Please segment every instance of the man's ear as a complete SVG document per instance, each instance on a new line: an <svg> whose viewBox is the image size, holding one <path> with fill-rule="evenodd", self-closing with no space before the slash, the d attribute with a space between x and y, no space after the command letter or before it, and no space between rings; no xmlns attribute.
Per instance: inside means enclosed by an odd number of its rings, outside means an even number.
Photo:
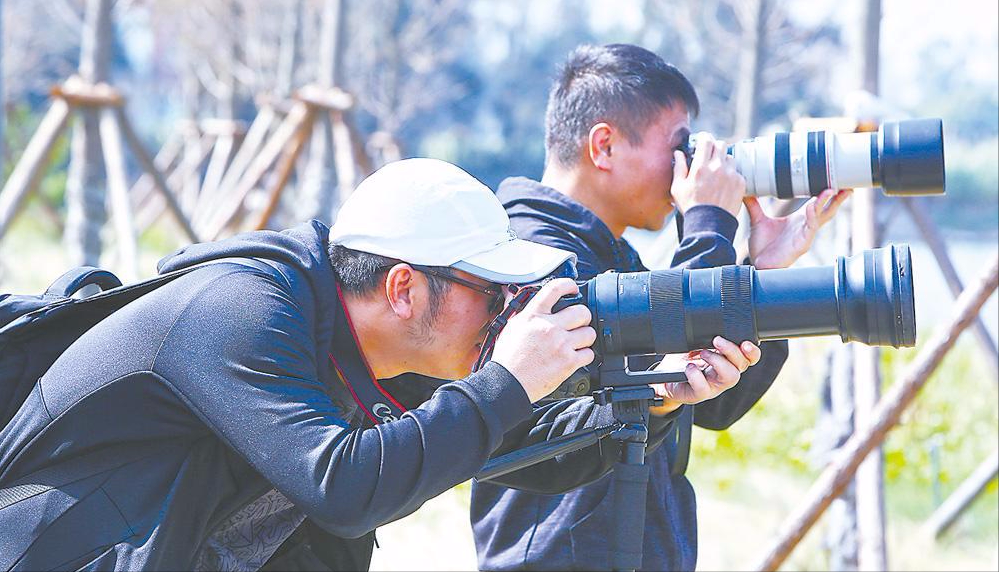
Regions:
<svg viewBox="0 0 999 572"><path fill-rule="evenodd" d="M589 131L586 148L590 162L599 170L605 171L609 171L611 167L612 144L616 134L614 128L606 122L596 123Z"/></svg>
<svg viewBox="0 0 999 572"><path fill-rule="evenodd" d="M421 297L416 291L421 287L417 284L416 273L412 267L402 262L392 267L386 275L384 284L386 301L399 319L407 320L418 314L415 306Z"/></svg>

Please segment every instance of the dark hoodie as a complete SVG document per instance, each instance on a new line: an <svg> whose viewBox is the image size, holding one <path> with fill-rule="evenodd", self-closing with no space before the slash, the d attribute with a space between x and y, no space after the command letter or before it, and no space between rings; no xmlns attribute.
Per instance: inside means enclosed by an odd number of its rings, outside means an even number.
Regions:
<svg viewBox="0 0 999 572"><path fill-rule="evenodd" d="M494 451L501 452L589 424L608 424L611 412L582 399L534 410L521 386L501 365L491 362L471 377L442 385L425 402L393 422L361 429L363 416L330 364L337 313L336 274L326 255L328 228L314 221L284 232L255 232L219 242L192 245L161 261L160 271L165 272L213 261L176 279L119 310L84 334L58 358L0 436L0 570L105 569L131 570L252 569L293 565L359 569L369 566L373 528L411 513L428 499L473 476ZM509 476L505 483L547 492L562 491L605 474L614 461L592 448L565 460L565 471L554 461ZM659 441L668 429L662 422L657 427Z"/></svg>
<svg viewBox="0 0 999 572"><path fill-rule="evenodd" d="M473 482L471 516L480 570L587 570L610 569L610 544L614 529L613 480L609 475L596 482L563 495L536 495L487 483ZM744 415L771 385L788 355L786 342L764 342L761 361L745 373L738 384L714 399L692 406L681 407L666 445L647 454L650 476L647 492L642 570L693 570L696 562L696 511L694 491L683 474L691 423L710 429L724 429ZM519 237L576 252L581 280L611 270L622 272L645 270L636 251L623 239L617 239L596 215L569 197L529 179L519 177L504 180L497 193L511 219L512 225ZM737 225L735 217L713 205L689 208L683 222L683 238L674 256L673 267L703 268L735 263L735 252L732 243Z"/></svg>

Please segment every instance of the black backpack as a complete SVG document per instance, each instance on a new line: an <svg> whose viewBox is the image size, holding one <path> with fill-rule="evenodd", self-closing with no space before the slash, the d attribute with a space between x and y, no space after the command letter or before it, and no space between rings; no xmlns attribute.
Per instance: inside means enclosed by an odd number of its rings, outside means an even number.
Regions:
<svg viewBox="0 0 999 572"><path fill-rule="evenodd" d="M179 270L126 286L111 272L88 266L74 268L62 275L41 295L0 294L0 428L6 426L32 390L36 382L75 340L103 319L134 300L168 282L200 266L200 265ZM99 287L101 291L88 297L76 298L72 296L88 285Z"/></svg>

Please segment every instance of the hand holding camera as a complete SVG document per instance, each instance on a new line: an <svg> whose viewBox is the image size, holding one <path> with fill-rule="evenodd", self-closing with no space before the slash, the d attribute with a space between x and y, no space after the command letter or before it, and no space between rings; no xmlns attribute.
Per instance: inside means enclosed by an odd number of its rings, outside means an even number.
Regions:
<svg viewBox="0 0 999 572"><path fill-rule="evenodd" d="M675 206L682 213L697 205L711 205L720 207L734 216L738 215L745 193L745 179L737 172L734 158L727 154L724 142L715 140L709 133L699 133L697 137L697 145L688 169L687 160L681 151L674 151L674 161L673 180L670 192Z"/></svg>
<svg viewBox="0 0 999 572"><path fill-rule="evenodd" d="M591 363L595 357L591 347L596 338L595 330L590 325L592 312L583 304L574 304L554 313L551 308L563 296L570 296L580 293L577 284L570 279L561 278L548 281L526 305L523 309L511 318L497 338L491 360L501 364L516 377L533 403L550 394L576 370Z"/></svg>
<svg viewBox="0 0 999 572"><path fill-rule="evenodd" d="M738 345L717 335L712 341L713 348L690 352L684 355L675 355L667 356L656 366L655 371L676 371L681 364L687 377L687 382L652 384L657 396L663 399L663 405L650 408L651 414L662 416L676 409L683 404L695 404L716 397L736 384L747 369L759 362L761 355L760 347L747 340Z"/></svg>

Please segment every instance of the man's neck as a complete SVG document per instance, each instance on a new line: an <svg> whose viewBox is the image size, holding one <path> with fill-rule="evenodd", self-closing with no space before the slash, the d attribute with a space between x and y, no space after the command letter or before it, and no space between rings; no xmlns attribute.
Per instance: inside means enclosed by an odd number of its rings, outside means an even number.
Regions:
<svg viewBox="0 0 999 572"><path fill-rule="evenodd" d="M612 194L607 192L593 180L593 176L583 172L580 168L566 169L557 165L550 164L546 167L540 182L581 204L595 214L610 230L615 237L620 239L626 229L626 225L616 221L612 214L615 210L614 205L609 202L613 200Z"/></svg>
<svg viewBox="0 0 999 572"><path fill-rule="evenodd" d="M397 335L393 344L391 340L392 336L381 326L386 323L387 318L382 307L368 297L344 294L343 301L348 314L359 348L375 379L387 379L408 371L405 364L398 361L398 356L406 353L399 351Z"/></svg>

